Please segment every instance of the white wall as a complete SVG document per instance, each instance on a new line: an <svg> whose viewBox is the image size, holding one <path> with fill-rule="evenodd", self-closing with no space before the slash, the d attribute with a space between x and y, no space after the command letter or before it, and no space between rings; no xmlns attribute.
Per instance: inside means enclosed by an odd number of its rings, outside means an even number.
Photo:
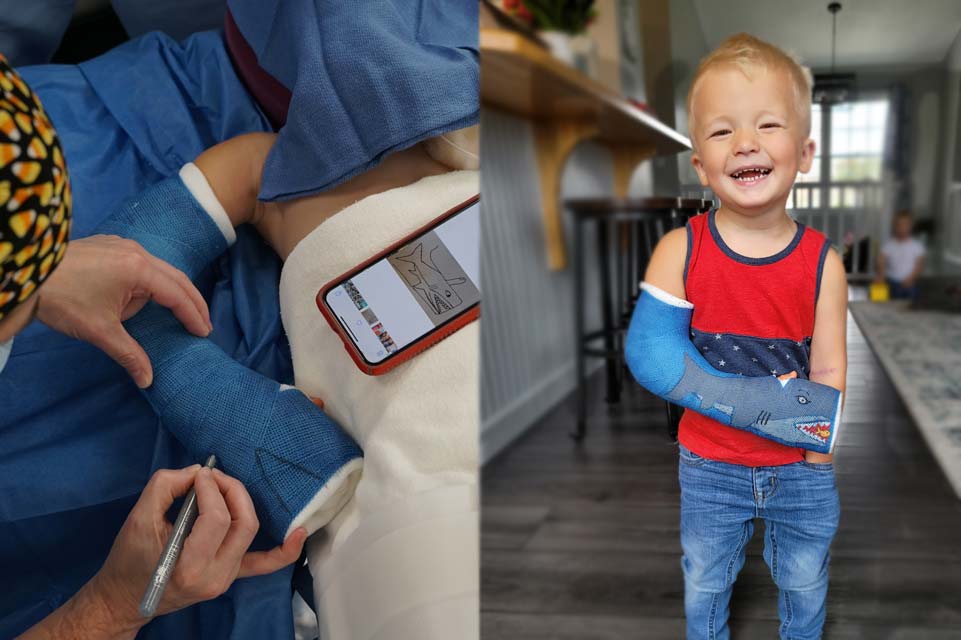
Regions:
<svg viewBox="0 0 961 640"><path fill-rule="evenodd" d="M939 134L943 140L939 175L937 177L938 200L941 208L936 221L940 232L938 248L939 270L947 274L961 274L961 264L945 258L944 254L949 250L956 254L961 253L961 247L948 245L950 243L957 244L956 239L952 241L945 232L958 223L955 219L959 214L951 204L949 192L954 184L955 164L958 153L958 120L961 113L961 101L958 96L961 89L961 31L959 33L945 58L942 78L943 86L941 124Z"/></svg>
<svg viewBox="0 0 961 640"><path fill-rule="evenodd" d="M672 68L675 110L674 114L675 128L687 136L688 119L686 109L686 99L690 84L700 60L710 51L693 0L670 0L670 21L673 64ZM676 155L680 185L691 185L699 183L690 161L691 152ZM700 193L685 193L680 195L700 197Z"/></svg>
<svg viewBox="0 0 961 640"><path fill-rule="evenodd" d="M482 455L485 462L529 428L535 421L574 389L575 331L572 269L548 271L541 203L531 125L529 121L487 108L482 113L482 265L483 301L481 328L482 367L481 372ZM609 151L597 145L585 142L574 150L563 173L563 197L609 196L612 192L612 166ZM588 328L598 328L600 321L594 234L584 239L585 261L589 267L586 283ZM651 193L650 170L642 168L632 179L632 193ZM565 215L567 246L571 247L571 220Z"/></svg>

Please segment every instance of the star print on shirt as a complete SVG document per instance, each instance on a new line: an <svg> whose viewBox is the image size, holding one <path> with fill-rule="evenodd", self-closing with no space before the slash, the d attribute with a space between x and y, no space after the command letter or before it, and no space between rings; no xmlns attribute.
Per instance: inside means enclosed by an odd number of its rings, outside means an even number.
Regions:
<svg viewBox="0 0 961 640"><path fill-rule="evenodd" d="M806 340L802 339L799 344L795 340L788 338L756 337L718 332L706 332L690 327L691 340L704 357L718 370L724 370L743 376L781 375L781 369L801 371L807 359Z"/></svg>

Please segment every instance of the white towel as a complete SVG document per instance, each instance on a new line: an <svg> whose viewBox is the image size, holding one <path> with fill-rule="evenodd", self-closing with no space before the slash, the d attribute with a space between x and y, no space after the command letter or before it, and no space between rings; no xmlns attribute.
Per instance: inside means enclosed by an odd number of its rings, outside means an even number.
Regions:
<svg viewBox="0 0 961 640"><path fill-rule="evenodd" d="M324 639L431 638L478 637L478 528L477 524L479 325L476 321L381 377L361 374L316 307L315 294L324 285L475 194L479 188L479 172L468 170L424 178L414 184L366 197L325 221L295 247L284 265L280 286L281 313L291 346L297 388L324 401L326 411L355 438L365 452L364 469L353 499L326 529L310 539L309 556ZM443 572L436 565L437 560L445 563Z"/></svg>

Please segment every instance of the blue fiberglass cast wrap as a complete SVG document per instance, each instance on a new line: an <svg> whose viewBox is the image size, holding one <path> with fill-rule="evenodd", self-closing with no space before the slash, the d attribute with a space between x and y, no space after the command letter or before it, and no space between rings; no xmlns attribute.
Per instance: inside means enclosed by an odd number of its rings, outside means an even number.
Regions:
<svg viewBox="0 0 961 640"><path fill-rule="evenodd" d="M286 388L235 362L211 341L190 335L168 310L152 303L124 324L150 357L154 371L153 384L144 392L165 426L198 458L215 453L226 472L241 480L252 497L262 521L277 540L284 540L293 519L309 505L323 507L329 519L350 495L331 485L331 503L317 504L329 481L342 487L347 481L340 472L362 456L359 446L300 391ZM160 182L126 202L96 230L100 233L117 234L137 241L152 254L170 263L192 278L227 247L222 233L177 177Z"/></svg>
<svg viewBox="0 0 961 640"><path fill-rule="evenodd" d="M749 377L715 370L688 339L694 307L647 283L642 283L642 291L632 316L625 344L625 359L636 380L654 394L723 423L783 444L829 454L837 440L842 392L829 386L798 378L781 381L774 377Z"/></svg>

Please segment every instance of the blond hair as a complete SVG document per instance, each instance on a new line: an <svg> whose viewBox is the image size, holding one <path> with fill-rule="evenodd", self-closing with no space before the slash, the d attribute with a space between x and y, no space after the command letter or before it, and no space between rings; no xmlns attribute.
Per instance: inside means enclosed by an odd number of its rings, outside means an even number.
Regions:
<svg viewBox="0 0 961 640"><path fill-rule="evenodd" d="M750 80L752 70L760 68L786 72L791 82L795 99L795 110L801 121L801 130L806 138L810 136L811 118L811 101L813 78L809 69L800 63L796 57L769 43L747 33L740 33L727 38L713 51L701 60L693 78L687 97L688 131L692 138L695 125L692 109L694 95L699 82L707 72L716 67L734 66Z"/></svg>

